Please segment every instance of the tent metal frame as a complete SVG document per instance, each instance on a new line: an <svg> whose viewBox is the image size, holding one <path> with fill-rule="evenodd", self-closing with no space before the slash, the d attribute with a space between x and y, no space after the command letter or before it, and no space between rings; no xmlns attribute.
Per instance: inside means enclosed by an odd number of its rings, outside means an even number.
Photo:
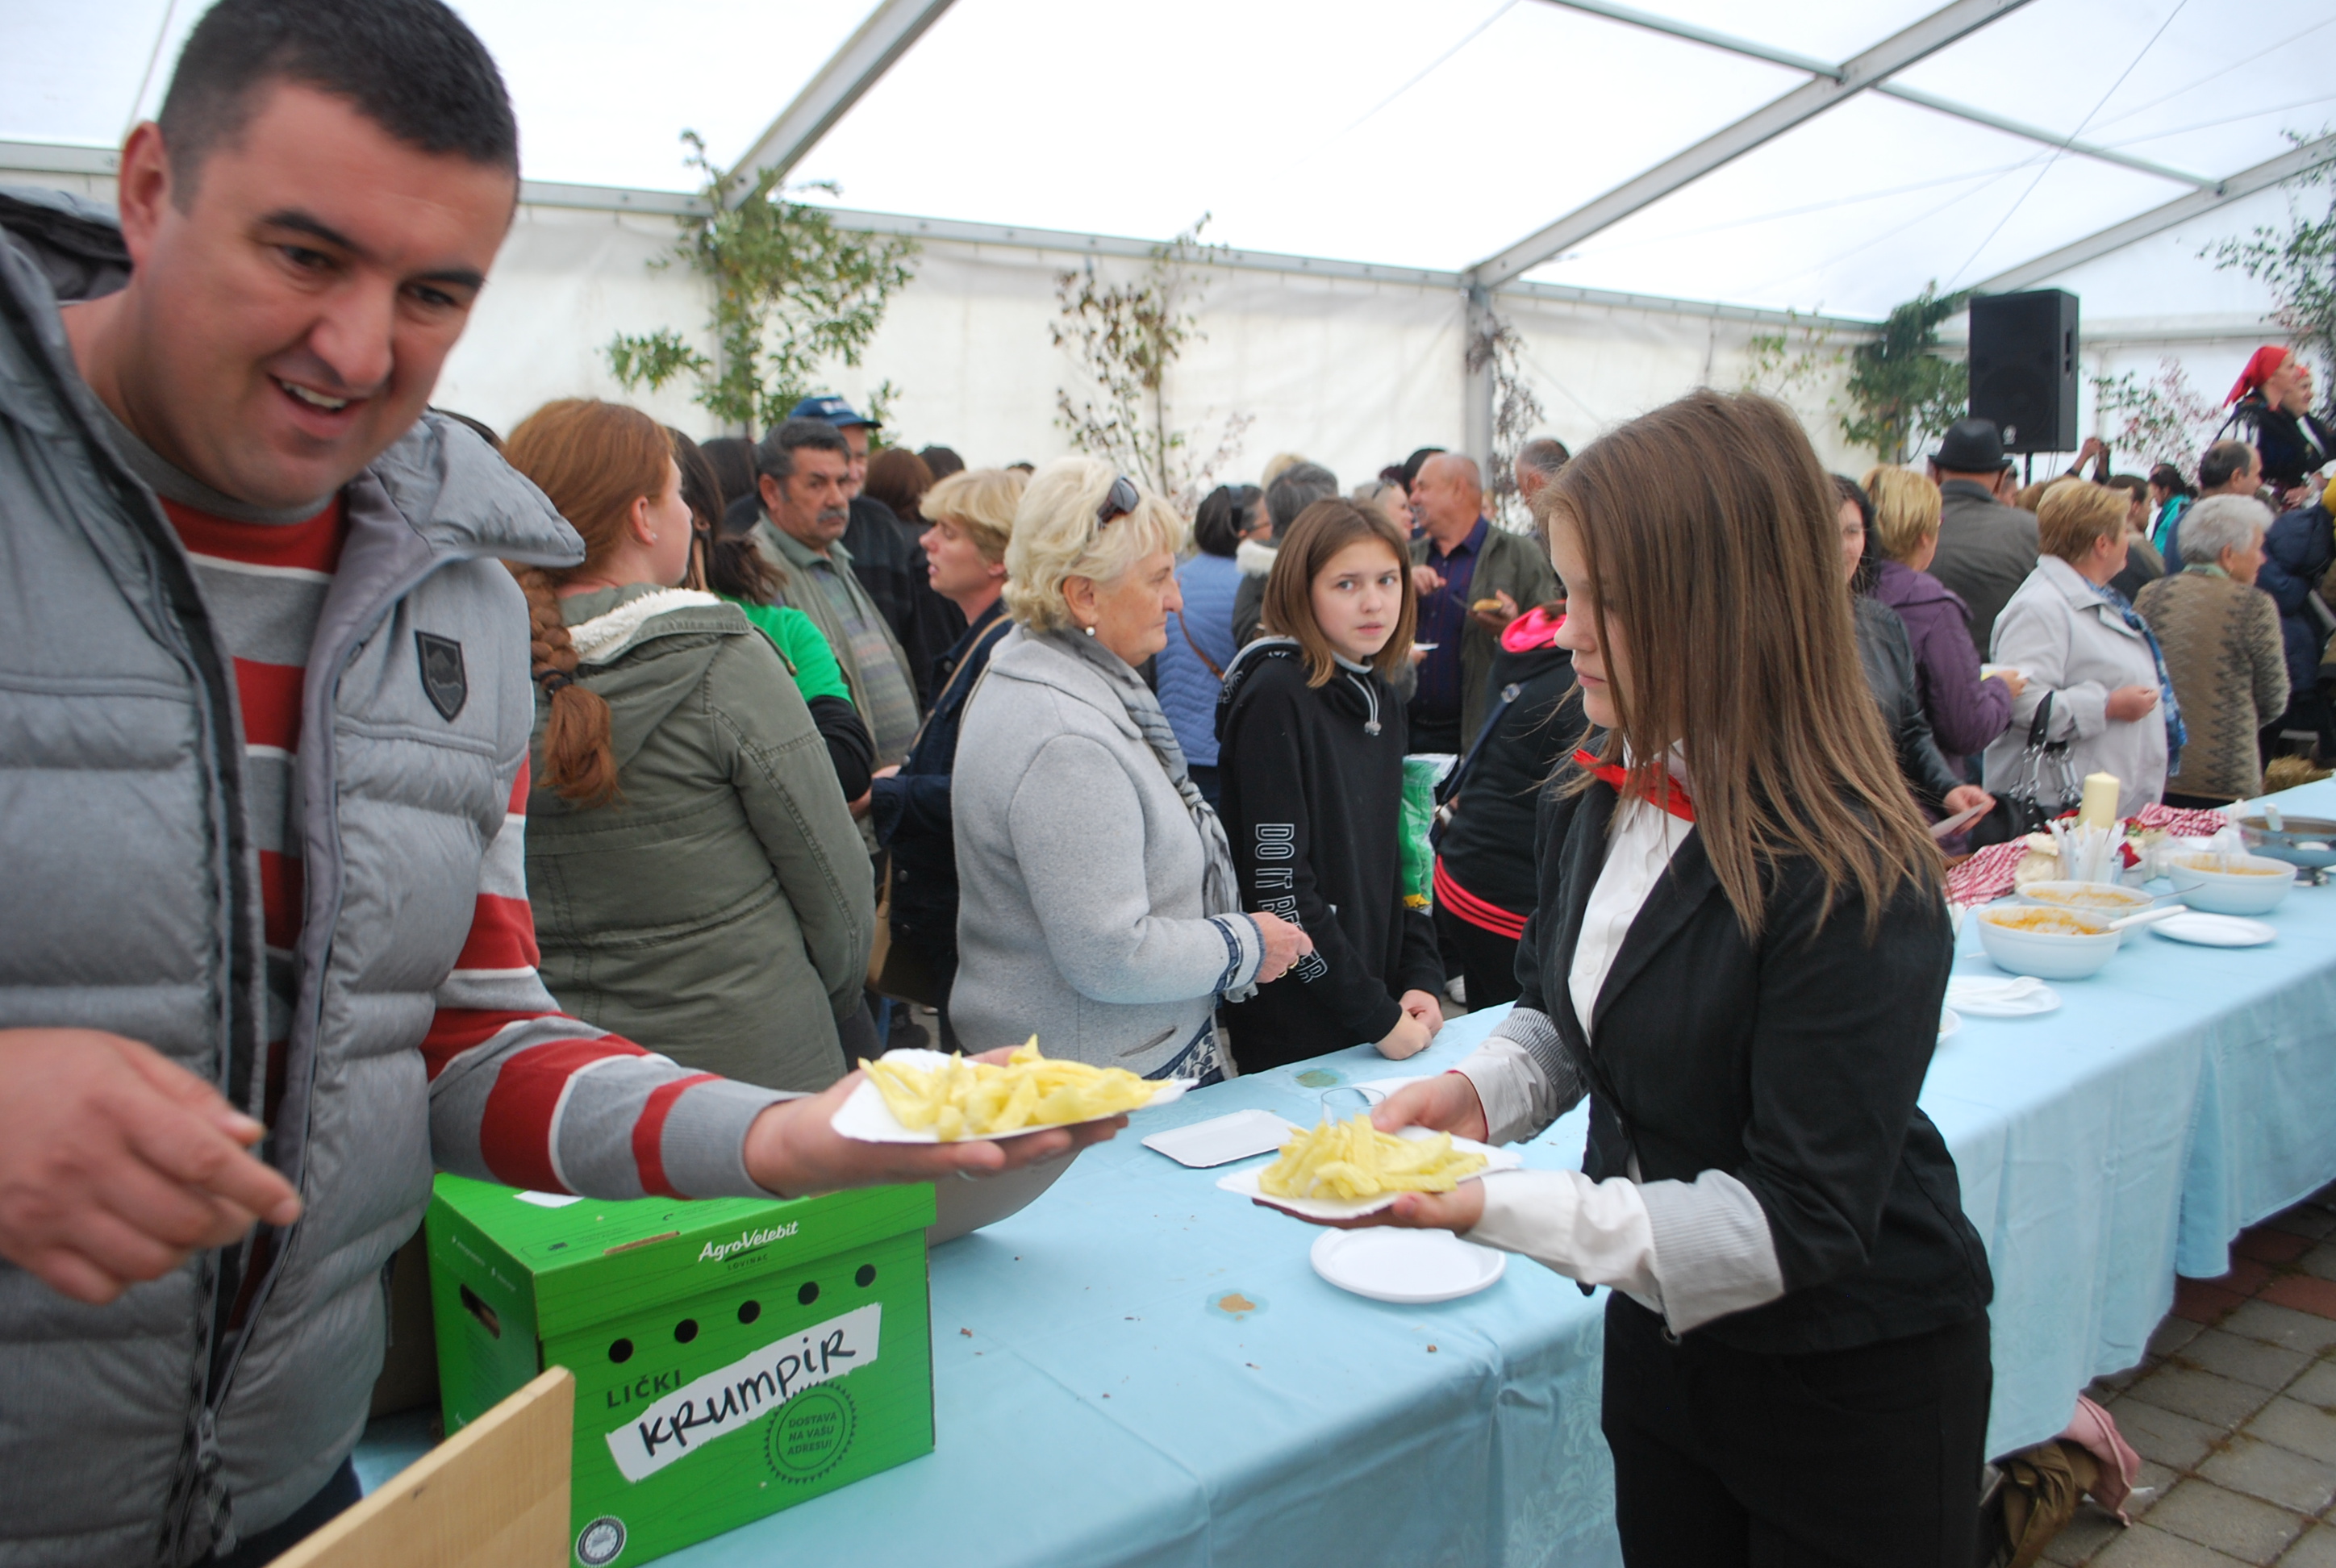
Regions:
<svg viewBox="0 0 2336 1568"><path fill-rule="evenodd" d="M1540 3L1806 73L1806 82L1473 266L1455 272L1209 247L1207 263L1295 276L1458 290L1467 298L1467 337L1472 344L1493 323L1494 295L1776 326L1796 325L1863 334L1874 322L1533 282L1524 273L1866 91L2093 161L2122 167L2193 189L2168 202L1982 280L1972 292L2006 292L2028 287L2336 159L2336 136L2324 136L2283 155L2220 179L2200 176L1894 83L1889 78L2022 8L2030 0L1954 0L1847 61L1830 63L1605 0L1543 0ZM764 171L789 172L949 9L952 0L881 0L736 162L725 201L743 200ZM1149 259L1160 243L1111 236L839 209L832 214L841 227L929 239L1062 253ZM524 180L522 204L673 217L705 209L701 199L680 193ZM102 176L116 173L119 155L104 149L0 141L0 167ZM1465 438L1472 450L1488 450L1494 418L1494 377L1489 364L1468 373Z"/></svg>

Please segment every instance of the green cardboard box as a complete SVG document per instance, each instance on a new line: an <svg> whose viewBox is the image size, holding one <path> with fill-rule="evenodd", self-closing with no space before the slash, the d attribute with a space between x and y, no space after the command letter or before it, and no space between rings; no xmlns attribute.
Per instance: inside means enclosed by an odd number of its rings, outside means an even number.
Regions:
<svg viewBox="0 0 2336 1568"><path fill-rule="evenodd" d="M445 1429L455 1431L552 1364L569 1367L577 1379L571 1513L574 1559L587 1568L642 1563L929 1452L934 1446L926 1230L935 1217L930 1186L880 1188L792 1202L646 1200L614 1203L560 1197L440 1174L425 1225Z"/></svg>

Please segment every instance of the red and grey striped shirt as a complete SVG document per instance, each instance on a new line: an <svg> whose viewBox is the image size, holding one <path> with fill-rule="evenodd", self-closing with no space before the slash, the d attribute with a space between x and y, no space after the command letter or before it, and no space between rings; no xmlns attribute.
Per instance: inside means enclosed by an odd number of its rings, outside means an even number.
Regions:
<svg viewBox="0 0 2336 1568"><path fill-rule="evenodd" d="M432 1086L433 1135L445 1160L451 1133L455 1164L482 1167L513 1186L607 1196L706 1196L758 1192L744 1168L742 1132L760 1108L784 1096L686 1069L627 1040L562 1014L536 971L539 956L525 883L523 813L530 778L521 765L501 831L486 847L471 927L454 969L436 989L434 1017L421 1047ZM268 962L267 1119L273 1125L299 982L298 939L304 918L304 813L297 764L302 744L302 695L308 657L347 528L340 497L309 518L235 517L165 495L162 504L190 557L206 599L233 660L244 730L248 830L258 852ZM131 456L158 491L201 494L148 449Z"/></svg>

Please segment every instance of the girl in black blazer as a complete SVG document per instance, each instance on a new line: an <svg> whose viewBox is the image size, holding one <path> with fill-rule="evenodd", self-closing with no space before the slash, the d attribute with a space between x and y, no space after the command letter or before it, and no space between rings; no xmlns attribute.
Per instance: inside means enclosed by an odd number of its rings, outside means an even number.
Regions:
<svg viewBox="0 0 2336 1568"><path fill-rule="evenodd" d="M1608 1303L1602 1424L1615 1460L1617 1521L1631 1568L1771 1564L1967 1568L1973 1557L1989 1392L1989 1271L1942 1139L1917 1106L1952 959L1940 859L1908 795L1861 672L1840 572L1832 487L1795 418L1767 399L1699 392L1607 435L1571 463L1536 501L1572 603L1563 631L1595 735L1544 794L1537 822L1538 904L1521 941L1516 1008L1460 1069L1400 1090L1377 1114L1384 1130L1414 1123L1503 1142L1534 1135L1587 1094L1592 1112L1583 1172L1505 1172L1443 1194L1409 1194L1371 1222L1451 1229L1614 1290Z"/></svg>

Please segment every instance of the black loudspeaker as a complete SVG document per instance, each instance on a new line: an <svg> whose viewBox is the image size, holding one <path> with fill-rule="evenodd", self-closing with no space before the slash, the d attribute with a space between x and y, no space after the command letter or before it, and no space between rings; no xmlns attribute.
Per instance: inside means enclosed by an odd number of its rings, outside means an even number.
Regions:
<svg viewBox="0 0 2336 1568"><path fill-rule="evenodd" d="M1970 303L1969 372L1971 416L1990 420L2001 430L2005 450L2014 453L2068 453L2078 449L2078 299L2074 294L2056 289L1975 297Z"/></svg>

